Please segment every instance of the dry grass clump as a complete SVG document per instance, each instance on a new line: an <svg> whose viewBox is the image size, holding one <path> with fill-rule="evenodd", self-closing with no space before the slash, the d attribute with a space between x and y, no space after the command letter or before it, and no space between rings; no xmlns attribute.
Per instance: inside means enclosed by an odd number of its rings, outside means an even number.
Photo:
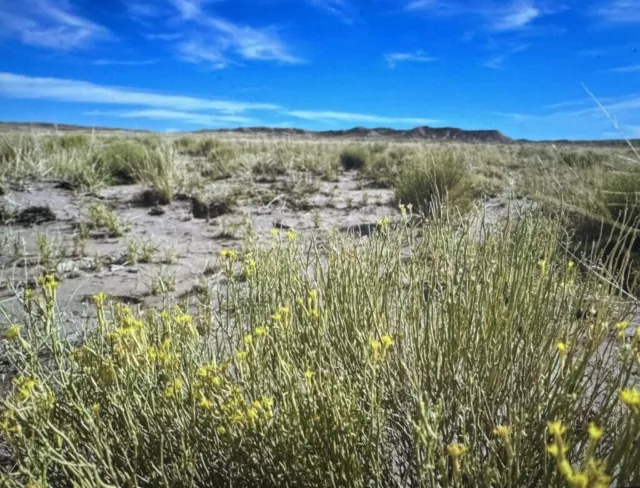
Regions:
<svg viewBox="0 0 640 488"><path fill-rule="evenodd" d="M601 188L602 199L610 218L617 221L627 222L635 226L640 226L640 170L632 166L625 171L610 171L604 177L601 183Z"/></svg>
<svg viewBox="0 0 640 488"><path fill-rule="evenodd" d="M403 167L410 163L411 160L416 157L416 148L409 146L405 146L397 144L393 145L383 144L378 143L371 146L371 163L365 168L363 177L371 181L372 185L383 188L392 188Z"/></svg>
<svg viewBox="0 0 640 488"><path fill-rule="evenodd" d="M149 174L164 174L168 172L168 166L172 163L161 156L159 152L148 149L140 143L128 140L118 140L109 143L96 151L92 156L91 164L97 172L105 175L105 179L109 179L118 184L129 184L143 181Z"/></svg>
<svg viewBox="0 0 640 488"><path fill-rule="evenodd" d="M47 138L44 144L48 151L54 151L58 149L68 151L87 148L91 143L91 138L89 135L81 133L70 133L68 134L64 134Z"/></svg>
<svg viewBox="0 0 640 488"><path fill-rule="evenodd" d="M56 305L56 281L50 277L41 278L39 292L27 291L22 299L26 318L6 331L7 356L16 372L11 393L2 402L0 434L10 448L11 462L0 478L8 487L37 483L49 486L436 486L583 486L632 485L640 483L640 394L631 371L638 367L639 334L629 335L630 309L593 275L581 273L559 244L560 229L554 221L531 215L480 240L471 228L449 223L445 216L422 229L412 229L406 212L396 231L385 218L371 237L363 241L333 235L324 245L311 241L298 246L298 234L274 232L272 246L222 251L219 268L226 279L218 290L202 290L192 314L185 306L137 312L96 294L97 328L82 345L65 342Z"/></svg>
<svg viewBox="0 0 640 488"><path fill-rule="evenodd" d="M366 147L362 146L353 145L345 148L340 154L340 163L345 170L361 170L368 166L370 162L370 154Z"/></svg>
<svg viewBox="0 0 640 488"><path fill-rule="evenodd" d="M395 182L395 195L398 202L406 205L409 204L423 212L428 212L433 205L442 205L458 209L462 213L466 212L471 206L474 196L473 185L466 166L464 153L456 148L437 147L418 155L404 166Z"/></svg>
<svg viewBox="0 0 640 488"><path fill-rule="evenodd" d="M13 169L20 165L23 161L31 157L35 148L35 141L33 137L24 135L2 135L0 138L0 174L10 175Z"/></svg>

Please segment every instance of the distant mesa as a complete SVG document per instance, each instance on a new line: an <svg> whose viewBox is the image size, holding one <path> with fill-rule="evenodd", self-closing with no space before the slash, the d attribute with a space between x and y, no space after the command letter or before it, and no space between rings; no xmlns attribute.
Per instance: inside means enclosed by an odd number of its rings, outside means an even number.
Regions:
<svg viewBox="0 0 640 488"><path fill-rule="evenodd" d="M245 127L229 129L201 129L192 133L234 133L243 134L296 136L369 139L381 138L394 139L418 139L436 141L476 142L495 143L508 143L514 141L497 130L467 130L456 128L434 128L426 126L422 126L407 130L403 130L388 128L375 128L355 127L351 129L343 130L311 131L295 128L261 127ZM17 122L0 122L0 130L13 130L30 129L66 131L85 130L107 131L128 130L110 127L90 127L67 124L59 124L36 122L23 123ZM135 130L134 132L151 132L146 130Z"/></svg>
<svg viewBox="0 0 640 488"><path fill-rule="evenodd" d="M532 141L524 139L513 139L496 130L468 130L450 127L437 128L425 126L404 130L380 127L374 128L356 127L344 130L312 131L295 128L271 127L246 127L227 129L205 129L194 131L177 132L177 134L208 134L225 133L248 134L270 136L283 136L340 138L364 140L386 139L397 140L420 140L438 142L488 143L498 144L519 143L534 143L547 144L552 143L562 145L571 144L605 146L617 146L630 143L635 145L640 143L640 139L626 141L622 139L610 140L558 140ZM154 132L147 130L135 130L112 127L93 127L65 124L60 124L37 122L0 122L0 131L22 130L75 131L79 130L86 131L94 130L99 131L120 131L144 133Z"/></svg>
<svg viewBox="0 0 640 488"><path fill-rule="evenodd" d="M496 130L465 130L457 128L434 128L426 126L405 130L386 128L373 128L357 127L346 130L312 131L306 131L301 129L257 127L234 129L204 130L197 132L234 132L279 135L303 135L336 138L346 138L369 139L381 138L404 139L422 139L438 141L478 142L493 143L509 143L513 140Z"/></svg>

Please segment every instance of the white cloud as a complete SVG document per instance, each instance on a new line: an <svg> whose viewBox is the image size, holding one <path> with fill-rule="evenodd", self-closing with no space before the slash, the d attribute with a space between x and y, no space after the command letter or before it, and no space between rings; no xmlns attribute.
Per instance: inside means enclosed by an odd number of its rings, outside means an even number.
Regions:
<svg viewBox="0 0 640 488"><path fill-rule="evenodd" d="M183 37L183 33L148 33L143 35L143 37L148 40L153 41L157 40L164 41L175 41Z"/></svg>
<svg viewBox="0 0 640 488"><path fill-rule="evenodd" d="M524 0L520 1L516 1L507 7L504 11L498 12L493 21L493 30L500 31L505 31L521 29L541 15L541 11L533 5L531 1Z"/></svg>
<svg viewBox="0 0 640 488"><path fill-rule="evenodd" d="M207 99L176 95L164 95L136 89L100 85L84 81L53 78L30 77L12 73L0 72L0 97L61 102L71 102L101 105L137 107L130 110L100 111L89 112L94 115L107 115L116 117L170 120L200 125L260 124L256 119L243 115L247 112L263 110L309 121L380 124L397 124L426 125L438 123L438 120L414 117L394 117L369 114L323 110L288 110L276 104Z"/></svg>
<svg viewBox="0 0 640 488"><path fill-rule="evenodd" d="M405 6L405 10L414 11L422 11L435 15L450 17L463 15L477 17L484 20L484 26L486 30L497 32L513 31L523 29L536 19L544 15L554 12L550 10L544 10L537 7L534 0L512 0L508 2L470 2L459 0L411 0Z"/></svg>
<svg viewBox="0 0 640 488"><path fill-rule="evenodd" d="M353 22L353 18L355 13L355 9L348 0L307 0L311 5L315 7L323 10L337 17L345 23L349 23Z"/></svg>
<svg viewBox="0 0 640 488"><path fill-rule="evenodd" d="M405 10L435 10L441 13L448 11L452 12L456 7L454 2L442 2L442 0L410 0L405 6Z"/></svg>
<svg viewBox="0 0 640 488"><path fill-rule="evenodd" d="M197 26L197 28L187 34L187 39L178 46L179 53L183 59L189 62L213 62L214 67L220 68L228 63L227 57L230 52L246 60L274 61L285 64L299 64L303 61L291 53L290 49L280 37L276 30L271 28L256 28L235 23L217 16L208 15L203 8L206 2L202 0L170 0L183 22Z"/></svg>
<svg viewBox="0 0 640 488"><path fill-rule="evenodd" d="M173 5L179 12L181 17L185 20L196 20L202 13L201 8L201 4L200 0L169 0Z"/></svg>
<svg viewBox="0 0 640 488"><path fill-rule="evenodd" d="M633 73L640 72L640 65L627 65L629 66L624 66L613 68L609 70L610 72L619 73Z"/></svg>
<svg viewBox="0 0 640 488"><path fill-rule="evenodd" d="M132 16L137 17L157 17L160 13L157 4L152 3L152 2L136 0L127 0L122 3L124 3L128 11Z"/></svg>
<svg viewBox="0 0 640 488"><path fill-rule="evenodd" d="M640 122L640 94L630 94L622 97L598 97L597 101L587 98L581 101L569 101L556 103L542 107L548 109L575 107L573 109L544 111L540 113L529 114L523 113L497 113L497 115L509 118L520 123L540 124L541 128L545 124L555 124L570 127L588 126L592 128L599 127L603 130L615 128L614 122L609 118L612 117L628 136Z"/></svg>
<svg viewBox="0 0 640 488"><path fill-rule="evenodd" d="M606 22L615 23L636 23L640 22L640 0L608 0L601 3L599 7L595 10L596 15Z"/></svg>
<svg viewBox="0 0 640 488"><path fill-rule="evenodd" d="M416 62L420 63L425 62L432 62L437 61L436 57L429 56L424 52L420 50L411 53L404 53L398 52L385 54L384 57L386 61L391 68L395 67L397 63L402 62Z"/></svg>
<svg viewBox="0 0 640 488"><path fill-rule="evenodd" d="M46 78L30 77L16 74L0 72L0 95L13 98L116 105L126 105L185 111L212 110L221 112L225 114L234 114L252 110L278 110L279 106L272 104L207 99L176 95L163 95L135 89L105 86L83 81L55 78Z"/></svg>
<svg viewBox="0 0 640 488"><path fill-rule="evenodd" d="M256 60L265 60L278 61L287 64L298 64L303 61L296 57L289 52L289 48L281 41L275 32L271 32L267 29L257 29L247 26L243 26L218 18L210 18L208 23L222 35L222 43L230 45L232 49L245 59Z"/></svg>
<svg viewBox="0 0 640 488"><path fill-rule="evenodd" d="M91 64L97 66L144 66L156 64L159 61L154 59L142 60L128 60L106 59L97 59L91 62Z"/></svg>
<svg viewBox="0 0 640 488"><path fill-rule="evenodd" d="M229 115L208 114L169 110L157 109L145 109L147 110L123 111L93 111L85 112L85 115L103 116L136 119L167 120L171 120L193 125L212 126L223 126L233 124L239 124L243 125L252 124L257 124L257 120L249 117Z"/></svg>
<svg viewBox="0 0 640 488"><path fill-rule="evenodd" d="M24 0L17 2L11 1L2 1L0 16L0 28L4 34L17 38L24 44L58 50L69 50L86 47L97 39L110 37L109 31L104 27L74 13L69 4L66 0Z"/></svg>
<svg viewBox="0 0 640 488"><path fill-rule="evenodd" d="M335 121L356 123L360 122L367 123L381 123L379 124L391 123L423 125L438 123L439 120L420 118L391 117L367 114L345 112L327 111L294 110L284 112L285 115L307 120Z"/></svg>
<svg viewBox="0 0 640 488"><path fill-rule="evenodd" d="M528 49L532 45L528 44L521 44L512 47L503 52L492 57L485 61L483 64L484 67L492 69L501 69L503 66L505 61L514 55L522 52Z"/></svg>
<svg viewBox="0 0 640 488"><path fill-rule="evenodd" d="M185 61L198 64L199 63L206 62L216 69L220 69L226 67L229 62L220 49L215 47L204 46L200 41L193 40L183 42L178 45L178 51L182 59Z"/></svg>

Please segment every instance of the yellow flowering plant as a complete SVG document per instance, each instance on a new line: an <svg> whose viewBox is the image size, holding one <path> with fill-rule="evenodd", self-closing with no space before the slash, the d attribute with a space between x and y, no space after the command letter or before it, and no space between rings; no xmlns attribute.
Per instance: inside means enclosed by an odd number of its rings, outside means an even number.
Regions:
<svg viewBox="0 0 640 488"><path fill-rule="evenodd" d="M0 436L10 449L11 463L0 475L0 485L23 486L33 478L49 486L391 486L603 486L640 484L640 453L637 449L640 396L633 372L637 365L631 345L608 337L613 325L628 321L634 309L596 275L549 264L536 266L542 255L550 263L567 263L559 223L541 215L527 217L503 231L478 237L475 227L443 215L416 229L407 217L397 225L382 222L379 231L365 239L337 234L319 243L297 233L296 239L273 239L267 246L222 253L222 267L234 263L227 278L177 306L169 300L159 310L120 306L103 293L94 295L95 320L87 322L86 339L76 345L69 342L56 302L56 280L49 278L22 300L26 318L2 333L2 347L15 373L0 407ZM587 306L598 312L576 318ZM242 265L247 281L236 279Z"/></svg>

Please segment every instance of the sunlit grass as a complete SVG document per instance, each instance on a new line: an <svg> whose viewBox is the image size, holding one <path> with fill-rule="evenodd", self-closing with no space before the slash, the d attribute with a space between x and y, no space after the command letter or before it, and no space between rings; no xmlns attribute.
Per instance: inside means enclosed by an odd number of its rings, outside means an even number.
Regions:
<svg viewBox="0 0 640 488"><path fill-rule="evenodd" d="M424 228L414 228L406 209L398 226L384 218L371 238L359 240L333 235L324 245L294 234L274 231L270 246L225 250L218 259L226 281L217 288L201 290L196 301L160 310L133 311L101 294L94 297L97 316L96 332L76 348L64 341L56 307L56 282L44 277L37 293L27 291L23 299L24 321L8 329L6 343L15 373L13 390L2 408L2 435L11 448L14 466L2 479L19 487L30 481L46 485L229 486L472 486L607 486L612 479L620 486L640 483L640 395L633 372L638 366L639 335L626 337L632 309L593 273L585 273L565 250L559 224L536 214L503 225L480 238L472 224L461 229L444 216Z"/></svg>

